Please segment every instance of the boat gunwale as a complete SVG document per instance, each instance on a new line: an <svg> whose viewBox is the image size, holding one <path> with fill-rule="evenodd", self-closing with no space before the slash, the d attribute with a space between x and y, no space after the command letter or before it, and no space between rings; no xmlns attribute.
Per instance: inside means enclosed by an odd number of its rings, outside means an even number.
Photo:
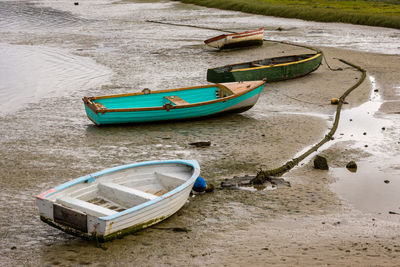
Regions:
<svg viewBox="0 0 400 267"><path fill-rule="evenodd" d="M285 57L289 57L307 55L314 55L310 57L302 60L276 64L270 65L261 66L246 68L231 70L228 72L236 72L253 70L260 69L275 67L285 66L303 63L304 62L314 60L319 57L322 56L322 53L318 53L314 54L304 54L288 56L283 56ZM229 66L239 65L253 62L255 61L250 61L248 62L238 63L210 69L208 70L213 70L223 68ZM281 57L274 57L277 58L283 58ZM274 58L269 58L272 59Z"/></svg>
<svg viewBox="0 0 400 267"><path fill-rule="evenodd" d="M106 221L111 220L124 215L137 211L161 201L169 198L182 191L192 184L194 184L195 180L200 174L200 167L197 161L193 160L157 160L153 161L149 161L133 163L114 167L103 170L90 174L77 178L62 184L40 194L35 198L43 200L58 192L62 191L72 186L85 182L91 182L103 175L119 171L136 167L152 165L163 164L171 164L175 163L187 165L193 167L193 172L190 178L187 179L184 183L172 190L152 200L147 201L141 204L137 205L125 210L109 216L98 217L98 219ZM52 202L54 201L48 200Z"/></svg>
<svg viewBox="0 0 400 267"><path fill-rule="evenodd" d="M109 98L124 97L129 96L140 95L144 95L143 91L138 93L122 94L94 97L85 97L82 99L87 107L97 114L102 113L103 114L107 112L124 112L147 111L164 110L167 109L163 106L136 108L111 109L105 108L99 108L91 101L93 100ZM255 90L261 86L265 85L266 81L260 80L259 82L247 89L242 92L238 93L234 93L228 96L213 100L205 101L197 103L191 103L179 105L171 105L169 109L175 109L188 108L212 104L220 102L225 102L228 100L236 98ZM187 90L204 88L224 86L224 83L217 83L212 85L199 86L164 90L159 90L151 92L151 94L155 94L169 92L173 92Z"/></svg>
<svg viewBox="0 0 400 267"><path fill-rule="evenodd" d="M256 30L254 30L241 32L237 33L225 34L219 35L208 39L203 42L207 44L224 38L225 38L229 36L233 36L233 38L238 38L243 37L239 35L245 35L254 33L257 34L258 34L257 32L263 33L265 28L260 28ZM245 37L247 36L242 36ZM252 35L248 35L250 36Z"/></svg>
<svg viewBox="0 0 400 267"><path fill-rule="evenodd" d="M258 35L263 35L263 32L259 31L261 32L245 33L244 33L240 35L234 35L233 34L232 39L242 38ZM262 36L261 39L263 38Z"/></svg>

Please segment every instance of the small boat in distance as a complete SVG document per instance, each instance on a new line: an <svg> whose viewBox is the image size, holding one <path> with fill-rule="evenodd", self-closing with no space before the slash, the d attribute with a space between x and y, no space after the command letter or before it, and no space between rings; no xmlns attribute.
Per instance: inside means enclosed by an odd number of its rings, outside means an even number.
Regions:
<svg viewBox="0 0 400 267"><path fill-rule="evenodd" d="M286 80L304 76L316 70L320 66L322 59L322 53L320 52L314 54L305 54L268 58L247 62L234 64L213 68L207 69L207 81L212 82L221 83L226 82L259 80L266 78L268 82Z"/></svg>
<svg viewBox="0 0 400 267"><path fill-rule="evenodd" d="M258 81L226 83L175 89L152 91L146 88L141 92L137 93L113 95L93 97L84 97L83 100L87 115L91 121L97 125L129 123L136 123L160 121L180 120L207 117L213 116L225 113L237 113L245 111L251 108L257 102L258 98L264 87L265 81L262 80Z"/></svg>
<svg viewBox="0 0 400 267"><path fill-rule="evenodd" d="M247 31L238 33L226 34L221 35L205 40L204 43L209 46L216 48L223 49L252 46L261 46L263 43L263 39L264 27L254 31Z"/></svg>
<svg viewBox="0 0 400 267"><path fill-rule="evenodd" d="M76 236L101 241L111 240L140 230L162 221L172 215L182 207L186 202L193 186L200 173L200 168L196 160L166 160L164 161L151 161L135 163L111 168L81 177L53 188L37 196L37 203L41 220L54 227Z"/></svg>

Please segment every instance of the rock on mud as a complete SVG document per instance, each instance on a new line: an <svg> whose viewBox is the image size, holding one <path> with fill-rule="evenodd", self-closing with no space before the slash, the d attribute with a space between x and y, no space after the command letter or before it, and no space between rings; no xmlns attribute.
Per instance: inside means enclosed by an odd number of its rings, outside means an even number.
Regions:
<svg viewBox="0 0 400 267"><path fill-rule="evenodd" d="M188 144L196 147L207 147L211 145L211 141L201 141L197 142L193 142Z"/></svg>
<svg viewBox="0 0 400 267"><path fill-rule="evenodd" d="M357 169L357 165L354 161L350 161L346 166L346 168L353 172L355 172Z"/></svg>
<svg viewBox="0 0 400 267"><path fill-rule="evenodd" d="M317 169L325 170L329 170L329 165L328 167L327 159L324 157L317 155L314 160L314 168Z"/></svg>

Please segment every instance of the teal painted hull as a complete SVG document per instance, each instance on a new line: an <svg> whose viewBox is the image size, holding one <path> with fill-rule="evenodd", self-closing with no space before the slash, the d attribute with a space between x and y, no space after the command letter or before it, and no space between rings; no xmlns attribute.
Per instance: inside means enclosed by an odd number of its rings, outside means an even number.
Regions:
<svg viewBox="0 0 400 267"><path fill-rule="evenodd" d="M153 92L150 94L144 94L107 98L92 100L96 103L99 103L108 109L100 110L95 110L85 102L85 108L87 115L96 125L149 122L183 120L213 116L223 113L232 112L242 112L252 107L256 102L264 86L263 82L253 89L236 96L217 98L218 87L214 85L209 87L191 88L186 90ZM181 105L168 101L167 97L172 95L184 99L187 104Z"/></svg>

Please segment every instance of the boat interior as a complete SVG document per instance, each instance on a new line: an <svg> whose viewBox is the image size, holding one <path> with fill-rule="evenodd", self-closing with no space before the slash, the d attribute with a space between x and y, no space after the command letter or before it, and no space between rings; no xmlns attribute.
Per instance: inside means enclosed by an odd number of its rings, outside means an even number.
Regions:
<svg viewBox="0 0 400 267"><path fill-rule="evenodd" d="M248 62L230 65L225 66L218 68L214 69L218 72L218 71L223 72L241 69L257 67L271 66L279 64L283 64L293 62L300 61L311 57L315 55L316 54L301 54L303 55L283 56L284 57L269 58Z"/></svg>
<svg viewBox="0 0 400 267"><path fill-rule="evenodd" d="M190 104L194 104L214 100L216 99L216 93L219 89L215 86L208 87L194 88L190 88L183 90L169 91L159 92L155 91L150 94L142 94L119 96L105 98L101 98L93 100L94 104L99 107L103 107L109 109L119 109L144 108L161 107L168 103L174 106L181 105Z"/></svg>
<svg viewBox="0 0 400 267"><path fill-rule="evenodd" d="M281 64L299 61L306 59L312 56L307 54L305 55L299 55L280 57L272 58L268 58L256 61L251 62L250 64L253 66L265 66L272 65Z"/></svg>
<svg viewBox="0 0 400 267"><path fill-rule="evenodd" d="M55 203L93 216L100 217L109 216L146 202L157 198L183 184L187 179L191 177L191 171L185 170L171 172L171 171L162 170L140 173L135 168L119 171L101 176L93 181L83 182L59 192L50 197Z"/></svg>
<svg viewBox="0 0 400 267"><path fill-rule="evenodd" d="M177 106L200 103L214 100L232 95L237 94L249 89L253 84L243 83L239 84L235 83L226 83L224 84L218 84L215 86L211 86L196 88L190 88L183 90L170 91L157 93L157 92L138 95L128 95L115 97L101 98L93 100L94 105L99 109L128 109L137 108L166 107L166 105Z"/></svg>

